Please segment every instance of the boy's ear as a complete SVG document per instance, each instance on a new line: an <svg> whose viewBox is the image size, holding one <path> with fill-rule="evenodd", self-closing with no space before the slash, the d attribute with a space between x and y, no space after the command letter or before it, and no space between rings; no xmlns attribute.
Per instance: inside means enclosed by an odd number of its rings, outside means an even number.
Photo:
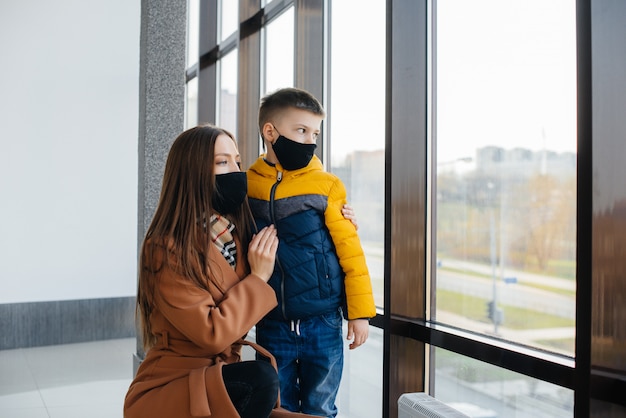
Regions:
<svg viewBox="0 0 626 418"><path fill-rule="evenodd" d="M265 140L271 142L269 143L273 143L278 136L278 135L272 123L268 122L267 122L263 125L262 132L262 136Z"/></svg>

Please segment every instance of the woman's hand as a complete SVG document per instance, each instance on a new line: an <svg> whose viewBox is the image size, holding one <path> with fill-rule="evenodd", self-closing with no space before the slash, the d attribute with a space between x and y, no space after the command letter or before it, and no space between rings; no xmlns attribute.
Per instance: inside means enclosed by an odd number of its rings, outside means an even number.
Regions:
<svg viewBox="0 0 626 418"><path fill-rule="evenodd" d="M344 204L342 208L342 213L344 217L345 218L351 221L357 230L358 230L358 225L355 213L352 207L348 204Z"/></svg>
<svg viewBox="0 0 626 418"><path fill-rule="evenodd" d="M273 273L276 253L278 245L278 240L275 226L271 225L264 228L252 237L250 242L248 252L248 260L252 274L254 274L267 282Z"/></svg>

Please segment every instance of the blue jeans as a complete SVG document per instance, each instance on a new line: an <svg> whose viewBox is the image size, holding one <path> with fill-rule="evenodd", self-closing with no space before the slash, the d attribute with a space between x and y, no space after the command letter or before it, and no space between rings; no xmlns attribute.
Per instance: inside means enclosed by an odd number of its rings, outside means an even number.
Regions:
<svg viewBox="0 0 626 418"><path fill-rule="evenodd" d="M298 321L288 321L264 319L256 325L256 337L257 343L269 350L276 358L280 383L280 394L281 404L286 410L333 418L338 414L335 402L342 375L343 367L342 314L339 310L331 313Z"/></svg>

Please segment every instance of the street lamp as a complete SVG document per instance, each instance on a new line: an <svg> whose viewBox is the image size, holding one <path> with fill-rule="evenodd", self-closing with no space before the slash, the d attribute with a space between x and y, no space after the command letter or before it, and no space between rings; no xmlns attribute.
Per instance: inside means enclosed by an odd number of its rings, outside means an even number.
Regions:
<svg viewBox="0 0 626 418"><path fill-rule="evenodd" d="M492 283L492 300L487 302L487 306L488 316L492 321L494 325L494 334L498 336L498 326L503 322L503 313L502 309L498 308L498 297L497 286L496 267L497 263L496 246L495 206L495 200L496 186L493 181L488 181L486 184L486 195L488 204L489 216L489 230L490 252L490 256Z"/></svg>

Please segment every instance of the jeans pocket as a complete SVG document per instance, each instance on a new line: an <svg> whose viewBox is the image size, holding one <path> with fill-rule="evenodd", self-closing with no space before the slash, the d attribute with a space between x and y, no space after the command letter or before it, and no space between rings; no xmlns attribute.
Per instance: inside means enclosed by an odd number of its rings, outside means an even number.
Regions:
<svg viewBox="0 0 626 418"><path fill-rule="evenodd" d="M342 318L341 314L338 310L326 314L320 315L320 321L325 325L332 329L342 329Z"/></svg>

